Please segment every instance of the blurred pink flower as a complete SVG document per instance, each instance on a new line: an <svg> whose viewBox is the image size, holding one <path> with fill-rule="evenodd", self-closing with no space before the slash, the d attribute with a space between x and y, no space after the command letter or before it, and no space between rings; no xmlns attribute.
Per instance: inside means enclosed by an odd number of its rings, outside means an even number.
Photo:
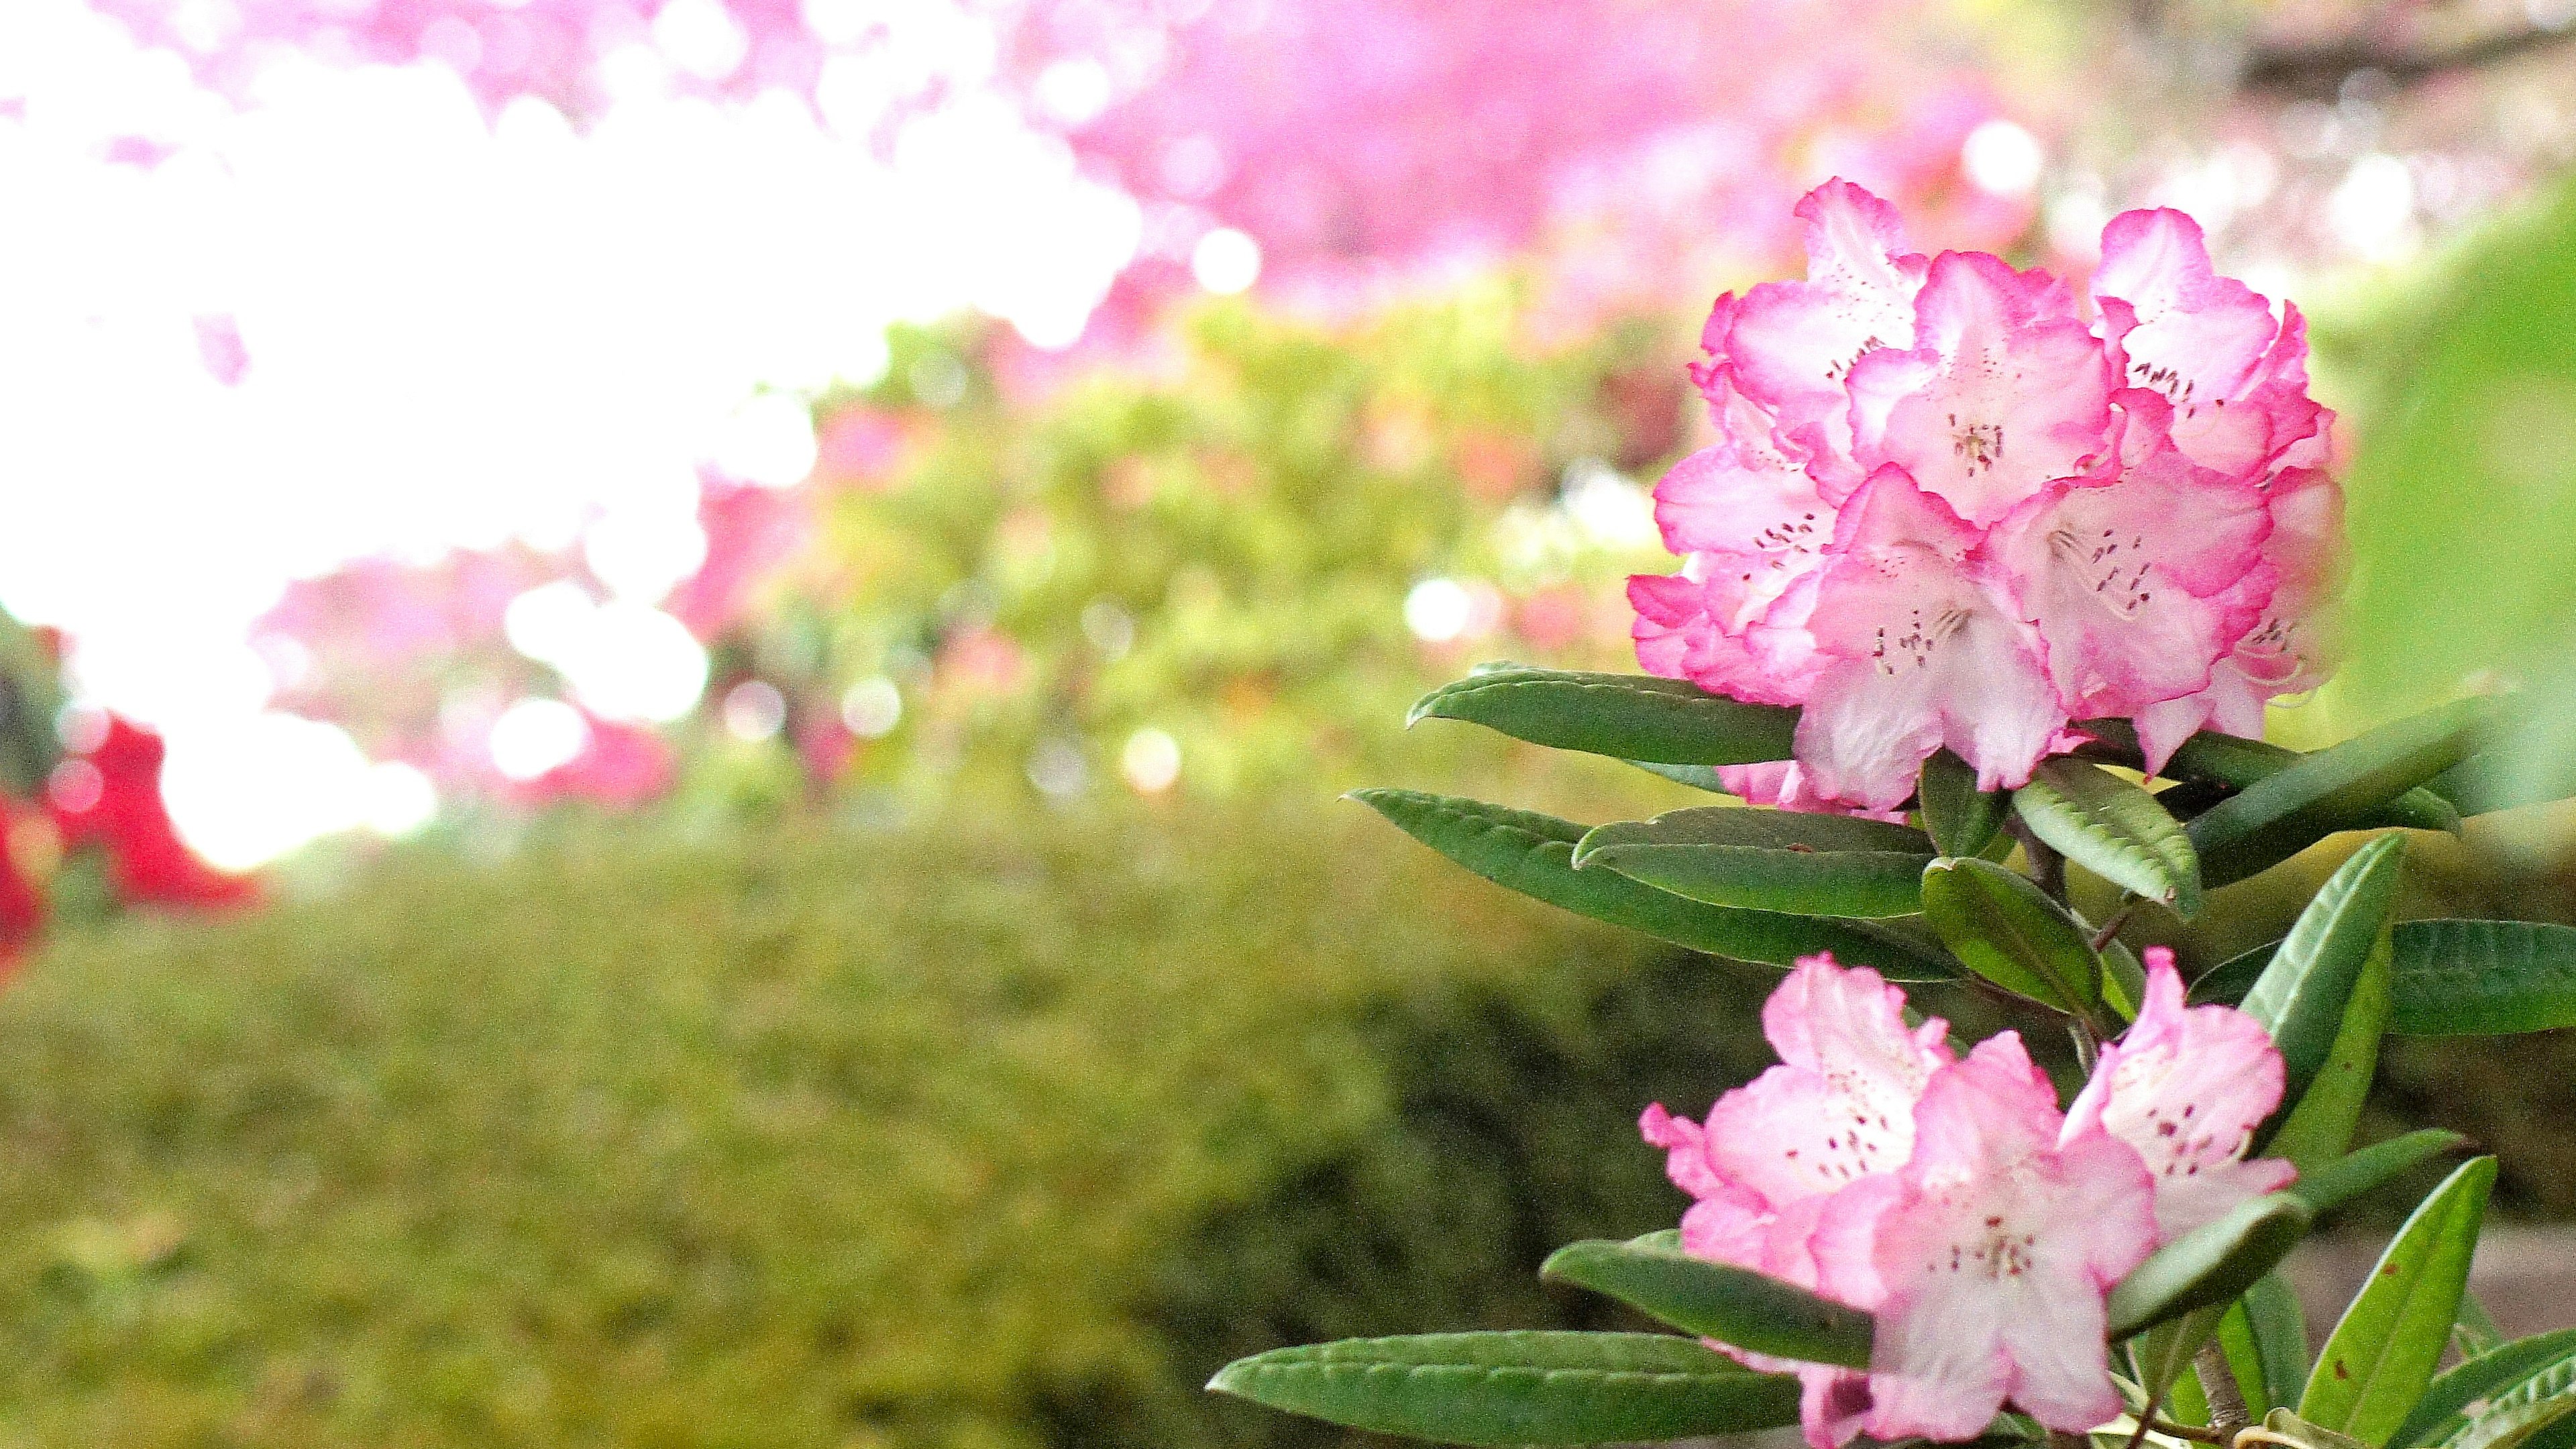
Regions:
<svg viewBox="0 0 2576 1449"><path fill-rule="evenodd" d="M705 558L697 571L673 590L662 606L702 640L712 640L741 620L761 585L777 567L795 556L809 539L812 527L811 495L799 489L781 490L714 477L702 478L698 518L707 541Z"/></svg>

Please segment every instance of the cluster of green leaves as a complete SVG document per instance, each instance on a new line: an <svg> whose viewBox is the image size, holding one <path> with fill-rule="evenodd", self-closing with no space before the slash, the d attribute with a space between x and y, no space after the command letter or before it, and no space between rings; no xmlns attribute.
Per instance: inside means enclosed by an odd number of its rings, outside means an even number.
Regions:
<svg viewBox="0 0 2576 1449"><path fill-rule="evenodd" d="M2065 1016L2083 1040L2107 1040L2140 1011L2144 972L2120 931L2139 912L2195 917L2207 897L2347 830L2381 830L2332 873L2285 937L2205 974L2195 994L2238 1005L2271 1034L2286 1067L2284 1103L2251 1147L2297 1165L2297 1182L2157 1249L2109 1298L2109 1346L2140 1422L2208 1426L2212 1398L2239 1399L2283 1442L2390 1449L2519 1447L2576 1409L2576 1355L2527 1340L2472 1357L2456 1395L2433 1381L2447 1344L2482 1321L2464 1289L2496 1162L2471 1159L2417 1206L2319 1354L2310 1356L2298 1307L2274 1269L2320 1215L2463 1144L2455 1134L2428 1130L2354 1150L2352 1143L2386 1033L2502 1034L2576 1023L2576 928L2512 921L2394 921L2406 829L2454 829L2483 802L2458 786L2501 732L2499 706L2470 699L2308 754L2208 732L2192 738L2152 779L2125 724L2099 721L2078 753L2044 762L2022 788L1983 793L1965 764L1943 753L1927 764L1906 825L1718 804L1592 827L1477 801L1379 789L1359 795L1402 830L1487 879L1568 910L1742 961L1780 966L1819 950L1901 980L1970 986ZM1212 1387L1342 1424L1473 1444L1585 1444L1779 1427L1796 1419L1794 1383L1662 1336L1495 1333L1366 1340L1273 1351L1229 1365ZM1787 758L1798 711L1715 697L1677 680L1493 665L1422 698L1412 717L1466 720L1529 742L1610 757L1715 792L1714 767ZM1694 1336L1777 1359L1864 1366L1872 1349L1870 1315L1757 1273L1689 1257L1668 1232L1565 1247L1544 1268ZM2116 918L2096 924L2071 908L2064 878L2070 864L2119 890ZM2007 1414L1989 1437L2031 1438L2036 1428Z"/></svg>
<svg viewBox="0 0 2576 1449"><path fill-rule="evenodd" d="M664 1446L668 1449L1316 1448L1294 1422L1196 1392L1225 1359L1284 1341L1421 1322L1599 1327L1604 1310L1529 1279L1541 1243L1641 1231L1670 1215L1659 1167L1624 1125L1645 1102L1758 1070L1759 1037L1706 1026L1749 1014L1759 989L1686 953L1536 906L1507 902L1346 806L1316 812L1240 805L1168 820L1144 809L949 816L882 831L790 824L699 838L569 821L498 862L403 849L321 898L216 922L144 917L60 937L0 994L0 1345L0 1441L131 1446Z"/></svg>

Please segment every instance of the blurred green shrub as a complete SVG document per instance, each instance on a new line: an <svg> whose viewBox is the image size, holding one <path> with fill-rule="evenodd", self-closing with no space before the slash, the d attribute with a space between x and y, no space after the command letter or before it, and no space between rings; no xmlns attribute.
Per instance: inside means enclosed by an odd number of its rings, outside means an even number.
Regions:
<svg viewBox="0 0 2576 1449"><path fill-rule="evenodd" d="M1507 897L1346 807L1337 812L1093 810L863 832L795 825L701 841L570 821L498 864L397 852L330 899L209 924L137 919L61 941L0 998L0 1130L14 1157L0 1184L0 1443L137 1446L1175 1446L1317 1443L1307 1428L1203 1399L1196 1385L1229 1356L1283 1341L1439 1323L1549 1325L1590 1311L1540 1290L1530 1272L1549 1243L1668 1226L1680 1202L1625 1124L1652 1097L1696 1108L1765 1062L1752 1014L1768 976L1671 953Z"/></svg>
<svg viewBox="0 0 2576 1449"><path fill-rule="evenodd" d="M1206 798L1289 785L1307 792L1382 777L1404 707L1477 659L1517 655L1571 667L1633 667L1622 582L1632 568L1664 566L1646 488L1684 441L1692 410L1681 331L1665 323L1613 326L1579 339L1537 343L1510 288L1497 284L1327 327L1230 300L1173 320L1155 367L1090 372L1040 391L1006 386L988 338L966 329L896 331L887 377L873 389L821 401L813 544L754 588L716 644L711 704L749 679L781 690L789 717L776 743L749 750L712 733L720 763L697 779L739 793L759 778L745 760L802 744L808 766L909 794L1121 791L1125 749L1141 730L1177 745L1179 791ZM1462 730L1403 756L1417 772L1437 754L1468 778L1490 773L1507 755Z"/></svg>

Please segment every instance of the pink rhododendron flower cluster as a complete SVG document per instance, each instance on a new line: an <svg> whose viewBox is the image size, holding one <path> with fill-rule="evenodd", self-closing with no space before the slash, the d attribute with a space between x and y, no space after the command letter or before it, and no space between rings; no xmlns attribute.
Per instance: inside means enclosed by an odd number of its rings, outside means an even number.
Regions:
<svg viewBox="0 0 2576 1449"><path fill-rule="evenodd" d="M1708 359L1693 369L1720 436L1673 468L1656 489L1658 521L1684 571L1631 580L1642 665L1742 699L1804 706L1794 765L1733 776L1755 798L1796 807L1889 810L1910 796L1922 760L1945 745L1975 765L1984 788L2022 785L2039 759L2081 741L2080 720L2133 718L2153 767L2200 727L2258 736L2267 699L2317 684L2327 664L2310 611L2331 588L2339 560L2341 493L2324 470L2331 414L2308 396L2302 318L2214 271L2198 227L2179 211L2131 211L2109 222L2088 305L2058 279L1976 252L1913 253L1892 206L1841 180L1803 199L1810 274L1719 297L1702 336Z"/></svg>
<svg viewBox="0 0 2576 1449"><path fill-rule="evenodd" d="M1802 1416L1810 1444L1831 1449L1864 1432L1876 1438L1971 1439L2010 1401L2048 1427L2081 1433L2123 1412L2105 1360L2106 1294L2155 1248L2292 1179L2287 1161L2239 1159L2284 1092L2284 1064L2258 1022L2229 1006L2188 1007L2170 951L2150 947L2145 1008L2068 1109L2010 1031L1957 1056L1939 1018L1906 1027L1904 994L1867 968L1843 969L1827 956L1805 958L1765 1004L1764 1029L1783 1063L1720 1099L1698 1125L1651 1106L1641 1124L1648 1141L1668 1149L1670 1177L1697 1200L1681 1221L1685 1252L1773 1275L1874 1314L1878 1325L1868 1371L1783 1362L1737 1353L1756 1368L1796 1370L1806 1385Z"/></svg>

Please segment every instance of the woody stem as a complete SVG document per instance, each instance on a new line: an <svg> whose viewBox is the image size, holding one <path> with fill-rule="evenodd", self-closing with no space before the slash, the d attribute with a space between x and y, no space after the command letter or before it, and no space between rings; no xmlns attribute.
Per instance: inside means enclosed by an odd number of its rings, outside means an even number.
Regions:
<svg viewBox="0 0 2576 1449"><path fill-rule="evenodd" d="M2209 1407L2211 1428L2223 1435L2231 1436L2252 1422L2252 1415L2220 1345L2214 1341L2200 1349L2193 1362L2193 1368Z"/></svg>

